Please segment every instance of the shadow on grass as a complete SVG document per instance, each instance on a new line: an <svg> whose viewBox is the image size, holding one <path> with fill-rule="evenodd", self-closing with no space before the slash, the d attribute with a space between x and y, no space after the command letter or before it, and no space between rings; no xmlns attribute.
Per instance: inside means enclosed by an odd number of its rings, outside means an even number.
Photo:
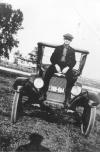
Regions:
<svg viewBox="0 0 100 152"><path fill-rule="evenodd" d="M40 135L36 133L34 133L30 135L29 138L30 142L27 144L19 146L16 150L16 152L49 152L51 151L47 148L41 145L42 140L43 142L43 137Z"/></svg>
<svg viewBox="0 0 100 152"><path fill-rule="evenodd" d="M0 138L0 151L1 151L7 152L8 150L9 145L10 147L11 141L11 137L3 136L1 133Z"/></svg>

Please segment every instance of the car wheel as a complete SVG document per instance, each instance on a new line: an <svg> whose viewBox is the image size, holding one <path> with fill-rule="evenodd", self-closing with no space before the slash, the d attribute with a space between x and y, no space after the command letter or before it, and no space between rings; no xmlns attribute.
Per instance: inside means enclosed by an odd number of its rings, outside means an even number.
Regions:
<svg viewBox="0 0 100 152"><path fill-rule="evenodd" d="M17 123L15 122L17 121L19 116L21 115L22 111L22 101L21 103L22 99L22 94L21 94L19 90L19 92L15 91L14 97L12 105L11 119L12 124L13 123Z"/></svg>
<svg viewBox="0 0 100 152"><path fill-rule="evenodd" d="M94 107L96 106L92 107L88 105L85 107L84 106L83 116L82 114L82 119L81 130L83 135L88 136L92 130L94 126L96 115L96 107Z"/></svg>

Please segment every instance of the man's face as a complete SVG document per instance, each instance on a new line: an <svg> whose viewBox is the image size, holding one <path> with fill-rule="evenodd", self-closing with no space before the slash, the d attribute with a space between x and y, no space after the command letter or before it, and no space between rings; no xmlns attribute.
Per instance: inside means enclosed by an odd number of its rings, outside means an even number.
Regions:
<svg viewBox="0 0 100 152"><path fill-rule="evenodd" d="M64 43L65 45L69 45L71 41L67 39L64 39Z"/></svg>

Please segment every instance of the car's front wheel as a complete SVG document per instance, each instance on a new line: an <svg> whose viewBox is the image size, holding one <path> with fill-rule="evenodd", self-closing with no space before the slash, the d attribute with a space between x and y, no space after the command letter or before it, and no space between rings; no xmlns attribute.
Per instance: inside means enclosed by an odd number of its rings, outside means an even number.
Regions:
<svg viewBox="0 0 100 152"><path fill-rule="evenodd" d="M90 107L92 106L86 105L88 106L84 107L83 116L82 114L82 119L81 130L83 135L88 136L92 130L94 126L96 115L96 106Z"/></svg>
<svg viewBox="0 0 100 152"><path fill-rule="evenodd" d="M15 92L13 101L12 105L11 118L11 122L13 123L17 123L15 122L19 119L18 118L22 112L22 95L20 91L21 87L22 86L18 86L18 88Z"/></svg>

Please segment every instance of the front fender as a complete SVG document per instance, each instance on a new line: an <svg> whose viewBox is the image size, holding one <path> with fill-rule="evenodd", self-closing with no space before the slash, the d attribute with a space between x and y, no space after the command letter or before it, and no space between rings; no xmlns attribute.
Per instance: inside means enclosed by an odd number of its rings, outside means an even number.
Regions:
<svg viewBox="0 0 100 152"><path fill-rule="evenodd" d="M29 80L29 78L23 77L18 77L17 79L16 77L15 83L14 81L13 87L16 91L17 90L17 86L24 86L26 82L27 83Z"/></svg>
<svg viewBox="0 0 100 152"><path fill-rule="evenodd" d="M33 84L30 80L29 78L23 77L18 77L15 81L14 85L13 86L13 87L16 91L18 86L22 86L23 88L23 93L31 98L31 99L36 100L38 99L38 92L35 88Z"/></svg>
<svg viewBox="0 0 100 152"><path fill-rule="evenodd" d="M76 106L80 106L84 107L88 104L89 100L88 96L88 92L86 91L87 92L83 92L77 96L72 99L71 104L71 108L74 109L75 109Z"/></svg>
<svg viewBox="0 0 100 152"><path fill-rule="evenodd" d="M100 103L100 93L91 91L88 91L88 96L90 101L90 105L93 105L98 106Z"/></svg>
<svg viewBox="0 0 100 152"><path fill-rule="evenodd" d="M98 93L90 91L85 91L87 92L84 92L74 98L73 99L71 103L71 108L74 109L75 109L76 106L83 106L83 107L87 106L87 104L92 107L93 106L98 106L100 103L100 93Z"/></svg>

